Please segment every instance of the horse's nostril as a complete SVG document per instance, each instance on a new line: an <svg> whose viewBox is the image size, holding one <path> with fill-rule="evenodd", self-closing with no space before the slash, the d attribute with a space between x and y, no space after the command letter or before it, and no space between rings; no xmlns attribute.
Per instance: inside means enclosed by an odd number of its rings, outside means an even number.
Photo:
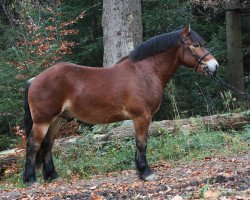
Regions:
<svg viewBox="0 0 250 200"><path fill-rule="evenodd" d="M215 66L216 70L220 69L219 68L219 65L218 64Z"/></svg>

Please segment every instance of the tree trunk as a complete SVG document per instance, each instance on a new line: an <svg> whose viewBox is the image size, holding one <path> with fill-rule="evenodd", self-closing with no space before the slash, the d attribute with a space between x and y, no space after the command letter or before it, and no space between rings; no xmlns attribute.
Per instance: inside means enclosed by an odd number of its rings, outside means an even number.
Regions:
<svg viewBox="0 0 250 200"><path fill-rule="evenodd" d="M164 133L173 134L177 134L182 132L189 133L198 133L204 130L204 128L208 128L211 130L227 130L234 129L238 130L243 128L245 126L250 123L250 109L249 111L240 113L232 113L228 114L216 115L206 116L198 118L194 118L175 120L165 120L157 122L152 122L149 129L149 135L153 135L156 136L160 135ZM113 129L106 134L97 134L93 136L94 140L99 141L104 141L116 139L126 139L134 137L135 133L133 125L124 125Z"/></svg>
<svg viewBox="0 0 250 200"><path fill-rule="evenodd" d="M250 24L250 15L248 14L244 14L241 19L242 27L242 34L245 35L245 47L246 51L244 56L243 57L244 72L247 77L246 84L247 82L248 89L247 93L249 93L250 91Z"/></svg>
<svg viewBox="0 0 250 200"><path fill-rule="evenodd" d="M228 10L226 13L226 20L227 42L227 49L228 63L227 74L227 78L230 84L231 84L238 89L242 91L244 91L243 75L243 59L242 48L241 27L241 13L239 9L233 9L235 8L239 8L239 0L235 0L233 4L231 1L228 3Z"/></svg>
<svg viewBox="0 0 250 200"><path fill-rule="evenodd" d="M141 5L140 0L103 0L103 15L102 17L103 35L104 51L103 66L109 66L117 62L124 57L128 55L135 46L142 41L142 33L141 10Z"/></svg>

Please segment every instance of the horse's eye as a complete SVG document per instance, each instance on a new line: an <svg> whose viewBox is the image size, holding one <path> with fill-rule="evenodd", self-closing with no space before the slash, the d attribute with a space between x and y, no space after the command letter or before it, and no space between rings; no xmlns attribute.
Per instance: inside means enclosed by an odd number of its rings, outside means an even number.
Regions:
<svg viewBox="0 0 250 200"><path fill-rule="evenodd" d="M195 48L199 48L200 46L200 44L195 44L193 45Z"/></svg>

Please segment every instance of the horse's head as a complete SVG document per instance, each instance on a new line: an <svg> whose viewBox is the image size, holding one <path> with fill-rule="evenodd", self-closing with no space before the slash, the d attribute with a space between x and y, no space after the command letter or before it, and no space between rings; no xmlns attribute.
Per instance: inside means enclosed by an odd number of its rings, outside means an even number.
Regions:
<svg viewBox="0 0 250 200"><path fill-rule="evenodd" d="M191 30L190 25L187 25L181 32L181 40L182 44L180 49L182 49L180 52L180 59L184 65L185 65L201 72L205 74L206 75L210 75L215 74L218 69L219 65L218 63L211 53L204 48L204 42L202 38L195 32Z"/></svg>

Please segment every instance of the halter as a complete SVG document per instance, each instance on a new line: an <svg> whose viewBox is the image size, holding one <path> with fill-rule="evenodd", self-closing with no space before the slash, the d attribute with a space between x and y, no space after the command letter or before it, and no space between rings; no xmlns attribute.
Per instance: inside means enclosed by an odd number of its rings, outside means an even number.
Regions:
<svg viewBox="0 0 250 200"><path fill-rule="evenodd" d="M216 76L216 73L213 73L209 70L208 66L204 63L202 63L202 61L207 55L211 54L208 50L203 56L199 57L196 53L195 54L186 42L189 38L190 40L189 34L184 40L182 37L182 41L183 43L187 48L193 56L194 57L196 58L196 65L195 72L196 72L199 65L200 64L201 64L205 65L205 69L208 74L210 75L221 84L224 88L228 89L233 93L243 98L250 100L250 94L246 93L243 92L239 90L233 86L224 81L220 78Z"/></svg>
<svg viewBox="0 0 250 200"><path fill-rule="evenodd" d="M200 57L194 52L192 50L186 42L189 38L190 40L189 34L184 40L182 37L182 41L184 45L185 45L192 55L192 56L196 58L196 63L195 72L197 71L199 64L201 64L205 65L205 69L209 74L211 73L209 69L208 68L205 63L202 62L202 61L207 55L212 54L208 51L202 56Z"/></svg>

